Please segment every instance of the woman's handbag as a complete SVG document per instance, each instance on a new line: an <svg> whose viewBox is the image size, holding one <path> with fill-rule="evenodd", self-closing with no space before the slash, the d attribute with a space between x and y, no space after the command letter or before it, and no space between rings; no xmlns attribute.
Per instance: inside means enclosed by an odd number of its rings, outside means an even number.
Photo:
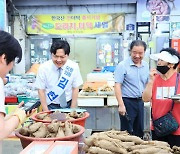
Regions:
<svg viewBox="0 0 180 154"><path fill-rule="evenodd" d="M179 126L175 118L173 117L172 112L174 106L174 102L172 99L172 106L170 111L165 115L155 120L153 120L153 115L152 118L152 119L154 127L155 134L159 137L162 137L170 134L175 131L179 128ZM177 75L176 82L175 93L175 95L177 90L179 78L179 72ZM152 112L150 113L152 114Z"/></svg>

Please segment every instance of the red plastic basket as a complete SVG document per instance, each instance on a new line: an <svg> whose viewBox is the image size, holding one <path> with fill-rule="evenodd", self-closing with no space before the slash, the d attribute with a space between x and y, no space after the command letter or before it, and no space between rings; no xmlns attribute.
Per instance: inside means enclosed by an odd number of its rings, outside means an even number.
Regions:
<svg viewBox="0 0 180 154"><path fill-rule="evenodd" d="M66 120L74 124L77 124L82 126L85 127L85 122L87 118L88 118L90 114L87 112L85 112L85 116L81 118L70 120ZM39 122L47 123L51 123L51 121L43 120L38 119L37 116L37 115L45 113L49 113L49 114L53 112L54 111L43 111L45 112L40 112L36 114L32 115L32 117L31 117L34 121Z"/></svg>
<svg viewBox="0 0 180 154"><path fill-rule="evenodd" d="M79 126L81 130L79 130L81 131L77 133L70 136L61 137L60 139L60 137L52 138L41 138L29 137L21 135L19 132L20 129L18 129L15 131L15 135L19 138L20 138L21 143L23 148L24 148L29 145L32 141L77 141L79 142L81 137L85 130L85 128L81 126Z"/></svg>

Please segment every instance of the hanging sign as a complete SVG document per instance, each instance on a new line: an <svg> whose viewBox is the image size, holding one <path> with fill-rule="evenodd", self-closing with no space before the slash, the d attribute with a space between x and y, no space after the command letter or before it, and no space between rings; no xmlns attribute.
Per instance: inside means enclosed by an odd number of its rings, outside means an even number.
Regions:
<svg viewBox="0 0 180 154"><path fill-rule="evenodd" d="M28 18L27 31L28 34L94 34L110 32L116 32L120 33L125 30L124 29L124 14L120 13L116 13L112 14L63 14L43 15L33 15Z"/></svg>

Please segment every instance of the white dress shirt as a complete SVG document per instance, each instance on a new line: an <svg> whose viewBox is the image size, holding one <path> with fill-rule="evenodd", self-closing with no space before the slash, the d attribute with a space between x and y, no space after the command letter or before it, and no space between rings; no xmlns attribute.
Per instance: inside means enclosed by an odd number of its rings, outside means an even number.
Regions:
<svg viewBox="0 0 180 154"><path fill-rule="evenodd" d="M52 60L50 60L40 65L36 79L35 85L37 89L44 89L44 90L53 88L57 83L59 79L59 71L55 64L54 64ZM73 73L71 77L70 84L66 85L68 86L65 91L66 97L67 102L72 99L72 88L76 88L83 84L83 81L80 72L78 64L70 60L67 60L72 62L70 63L74 63L73 65L73 69L74 69ZM47 102L48 106L51 102ZM66 64L61 68L63 69ZM58 104L58 102L53 102L56 103Z"/></svg>

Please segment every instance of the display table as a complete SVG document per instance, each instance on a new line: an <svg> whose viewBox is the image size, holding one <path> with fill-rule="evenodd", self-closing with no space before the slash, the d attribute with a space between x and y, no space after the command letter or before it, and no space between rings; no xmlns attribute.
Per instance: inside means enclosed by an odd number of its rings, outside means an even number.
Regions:
<svg viewBox="0 0 180 154"><path fill-rule="evenodd" d="M85 109L90 113L90 117L87 119L85 127L87 129L92 129L92 131L104 131L112 129L115 129L120 130L120 122L118 108L118 103L115 96L85 96L79 95L78 98L78 107ZM144 131L149 132L150 130L150 103L144 103Z"/></svg>
<svg viewBox="0 0 180 154"><path fill-rule="evenodd" d="M85 96L79 95L78 98L78 107L85 109L90 113L90 117L87 119L85 127L87 129L92 129L92 131L103 131L113 129L120 129L120 123L118 109L118 105L114 105L117 103L110 103L112 98L114 101L115 97L116 96L110 96L112 97L106 96ZM109 107L107 104L107 99L109 102Z"/></svg>

